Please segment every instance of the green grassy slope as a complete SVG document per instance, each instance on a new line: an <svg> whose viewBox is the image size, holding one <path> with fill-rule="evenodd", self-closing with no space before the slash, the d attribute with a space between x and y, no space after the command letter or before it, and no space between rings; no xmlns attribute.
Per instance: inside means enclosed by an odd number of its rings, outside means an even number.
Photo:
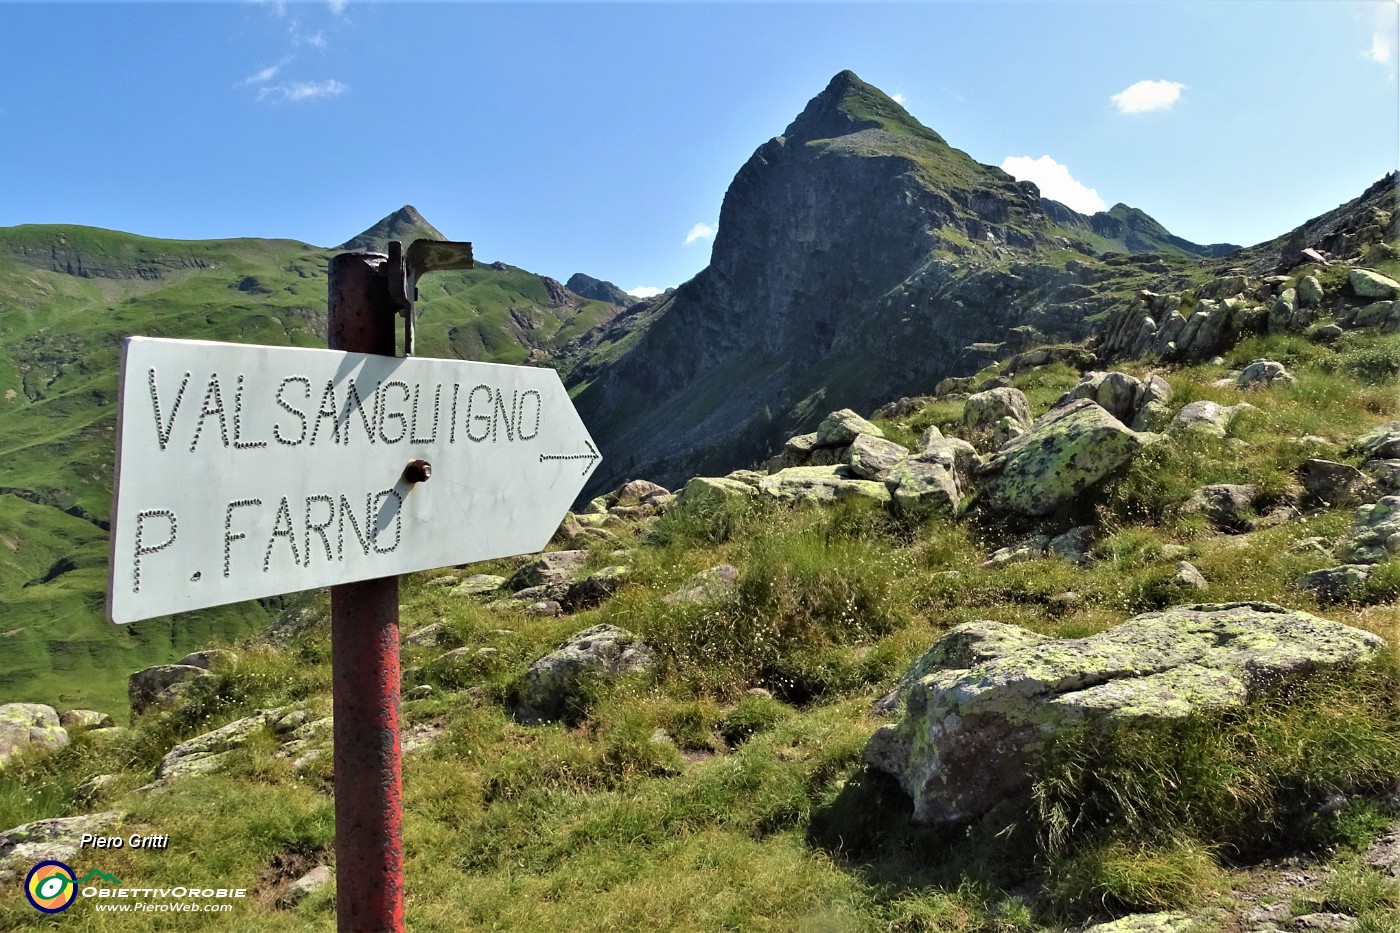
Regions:
<svg viewBox="0 0 1400 933"><path fill-rule="evenodd" d="M122 339L135 335L307 347L324 347L327 264L333 252L290 240L171 241L85 227L27 225L0 229L0 633L16 631L0 654L0 699L95 707L124 715L126 675L139 667L168 662L194 648L254 631L266 622L269 612L255 603L115 628L103 620L107 522L110 518L117 366ZM516 364L547 356L619 310L614 305L580 298L523 269L496 264L467 272L433 274L421 283L421 354ZM47 582L25 587L67 556L74 565Z"/></svg>

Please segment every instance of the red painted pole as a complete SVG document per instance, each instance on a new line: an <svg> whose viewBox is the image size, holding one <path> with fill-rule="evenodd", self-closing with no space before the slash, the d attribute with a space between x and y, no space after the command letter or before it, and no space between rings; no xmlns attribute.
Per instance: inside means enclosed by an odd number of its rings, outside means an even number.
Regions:
<svg viewBox="0 0 1400 933"><path fill-rule="evenodd" d="M337 917L339 933L400 933L403 929L403 877L398 578L394 576L331 587L332 631L334 777L337 881ZM365 253L341 253L332 258L329 269L328 340L329 349L387 355L395 355L395 311L384 275L386 257Z"/></svg>

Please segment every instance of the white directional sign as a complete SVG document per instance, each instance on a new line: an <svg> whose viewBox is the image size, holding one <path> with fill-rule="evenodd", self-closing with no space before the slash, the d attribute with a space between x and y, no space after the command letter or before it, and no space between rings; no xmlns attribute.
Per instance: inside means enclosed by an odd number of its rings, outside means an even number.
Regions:
<svg viewBox="0 0 1400 933"><path fill-rule="evenodd" d="M541 550L600 459L557 374L548 369L469 362L193 341L129 338L122 356L117 470L108 595L108 616L118 623L271 595ZM415 482L414 460L430 464L430 478Z"/></svg>

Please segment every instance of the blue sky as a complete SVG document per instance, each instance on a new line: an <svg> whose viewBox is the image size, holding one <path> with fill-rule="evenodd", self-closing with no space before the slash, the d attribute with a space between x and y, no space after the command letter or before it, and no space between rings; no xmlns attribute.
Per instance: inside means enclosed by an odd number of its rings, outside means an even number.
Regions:
<svg viewBox="0 0 1400 933"><path fill-rule="evenodd" d="M916 117L975 158L1031 177L1081 210L1125 201L1195 242L1258 243L1352 197L1398 162L1400 127L1396 0L1160 3L690 4L407 4L379 2L96 4L11 4L0 1L0 224L77 223L166 237L282 236L333 246L407 202L449 237L475 241L477 254L562 279L579 270L631 289L677 285L705 266L724 193L738 167L845 67L899 99Z"/></svg>

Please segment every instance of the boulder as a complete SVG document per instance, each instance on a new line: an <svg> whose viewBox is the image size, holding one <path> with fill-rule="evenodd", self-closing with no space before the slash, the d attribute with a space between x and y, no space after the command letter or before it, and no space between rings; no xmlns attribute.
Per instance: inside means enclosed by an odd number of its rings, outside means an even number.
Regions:
<svg viewBox="0 0 1400 933"><path fill-rule="evenodd" d="M1300 469L1300 477L1306 492L1313 500L1331 506L1347 506L1356 505L1374 498L1378 493L1375 482L1360 470L1349 465L1322 459L1309 459L1303 463Z"/></svg>
<svg viewBox="0 0 1400 933"><path fill-rule="evenodd" d="M444 623L433 623L416 630L402 637L402 643L409 646L424 647L437 646L443 644L451 639L451 632Z"/></svg>
<svg viewBox="0 0 1400 933"><path fill-rule="evenodd" d="M1378 426L1355 439L1349 446L1349 451L1367 461L1378 460L1400 459L1400 421L1391 421Z"/></svg>
<svg viewBox="0 0 1400 933"><path fill-rule="evenodd" d="M946 445L901 461L886 477L885 481L890 490L896 512L920 521L934 514L955 515L961 500L961 493L956 475L955 456L951 447Z"/></svg>
<svg viewBox="0 0 1400 933"><path fill-rule="evenodd" d="M1089 637L1017 646L973 663L957 660L928 664L905 692L904 718L875 731L863 753L870 765L895 777L914 800L914 820L924 824L958 825L993 811L1022 812L1030 805L1031 782L1047 746L1064 728L1113 728L1121 724L1169 720L1236 709L1299 680L1365 662L1385 646L1378 635L1268 604L1238 603L1185 606L1137 616L1110 630ZM1008 643L1025 638L1006 626Z"/></svg>
<svg viewBox="0 0 1400 933"><path fill-rule="evenodd" d="M497 591L506 585L507 579L498 575L482 574L475 574L469 576L452 588L451 593L458 596L468 596L481 595Z"/></svg>
<svg viewBox="0 0 1400 933"><path fill-rule="evenodd" d="M1116 371L1112 372L1092 372L1084 374L1078 383L1067 392L1056 402L1054 407L1061 407L1079 399L1088 399L1094 401L1119 420L1126 424L1132 421L1136 415L1144 390L1143 382L1128 374ZM1154 377L1160 381L1160 386L1153 385L1153 393L1159 393L1164 386L1166 399L1170 398L1170 387L1159 377Z"/></svg>
<svg viewBox="0 0 1400 933"><path fill-rule="evenodd" d="M1259 359L1248 364L1236 379L1237 388L1248 390L1271 388L1276 382L1295 383L1295 379L1280 362Z"/></svg>
<svg viewBox="0 0 1400 933"><path fill-rule="evenodd" d="M617 678L625 675L649 673L656 668L657 659L653 651L628 631L606 624L591 627L570 637L555 650L534 662L523 677L514 709L515 718L522 723L533 724L556 719L563 715L585 677Z"/></svg>
<svg viewBox="0 0 1400 933"><path fill-rule="evenodd" d="M1255 406L1245 403L1229 406L1223 406L1211 401L1203 400L1190 403L1182 408L1172 420L1165 431L1169 435L1177 435L1187 432L1195 431L1224 438L1229 427L1238 416L1247 411L1258 411Z"/></svg>
<svg viewBox="0 0 1400 933"><path fill-rule="evenodd" d="M565 515L558 528L550 539L550 543L565 544L574 540L582 531L582 526L573 512L569 511Z"/></svg>
<svg viewBox="0 0 1400 933"><path fill-rule="evenodd" d="M1337 552L1338 558L1348 563L1371 564L1378 563L1390 555L1400 552L1400 496L1386 496L1373 503L1357 508L1352 526Z"/></svg>
<svg viewBox="0 0 1400 933"><path fill-rule="evenodd" d="M651 504L659 498L669 495L669 490L653 482L638 479L627 482L606 497L610 508L621 506L626 507Z"/></svg>
<svg viewBox="0 0 1400 933"><path fill-rule="evenodd" d="M600 569L573 583L569 586L561 605L573 610L596 606L615 593L630 573L630 568L625 565L614 565Z"/></svg>
<svg viewBox="0 0 1400 933"><path fill-rule="evenodd" d="M191 665L158 665L130 674L128 682L128 694L133 713L138 715L153 706L171 704L194 682L212 677L212 673L204 668Z"/></svg>
<svg viewBox="0 0 1400 933"><path fill-rule="evenodd" d="M74 802L82 806L86 806L101 798L108 790L118 784L120 780L119 774L96 774L74 788L73 795Z"/></svg>
<svg viewBox="0 0 1400 933"><path fill-rule="evenodd" d="M1215 299L1232 297L1243 293L1250 287L1249 279L1243 274L1232 274L1219 277L1197 288L1197 297Z"/></svg>
<svg viewBox="0 0 1400 933"><path fill-rule="evenodd" d="M895 467L909 456L909 451L901 445L889 440L871 435L861 434L854 439L846 450L845 461L851 473L858 478L869 480L885 481Z"/></svg>
<svg viewBox="0 0 1400 933"><path fill-rule="evenodd" d="M1049 537L1037 534L994 550L980 566L987 569L992 569L1011 564L1024 562L1041 558L1046 555L1049 542Z"/></svg>
<svg viewBox="0 0 1400 933"><path fill-rule="evenodd" d="M875 712L886 712L896 709L903 699L906 691L925 677L937 671L968 669L987 661L1010 654L1018 650L1039 645L1049 640L1046 636L1021 628L988 620L982 620L954 626L919 657L891 691L874 705Z"/></svg>
<svg viewBox="0 0 1400 933"><path fill-rule="evenodd" d="M972 394L966 401L961 422L969 428L986 428L995 431L1000 426L1004 432L1009 427L1027 428L1032 422L1028 398L1020 390L1008 387L1000 387ZM1003 425L1003 419L1010 419L1011 425Z"/></svg>
<svg viewBox="0 0 1400 933"><path fill-rule="evenodd" d="M178 744L165 754L156 769L156 782L141 789L146 790L154 789L191 776L214 771L227 761L231 752L244 746L258 733L281 718L285 709L263 710L251 716L236 720L216 729Z"/></svg>
<svg viewBox="0 0 1400 933"><path fill-rule="evenodd" d="M1315 570L1304 574L1298 579L1297 584L1300 588L1313 591L1322 602L1340 602L1358 598L1363 592L1372 570L1369 565L1359 564L1345 564L1340 566Z"/></svg>
<svg viewBox="0 0 1400 933"><path fill-rule="evenodd" d="M1092 525L1077 526L1051 538L1046 546L1047 553L1059 556L1076 563L1085 564L1089 561L1089 553L1092 547L1095 529Z"/></svg>
<svg viewBox="0 0 1400 933"><path fill-rule="evenodd" d="M0 833L0 883L6 886L22 880L35 863L48 860L69 862L78 854L83 834L106 835L120 824L124 815L116 810L72 817L40 820L21 825Z"/></svg>
<svg viewBox="0 0 1400 933"><path fill-rule="evenodd" d="M1150 914L1134 914L1114 920L1095 924L1084 929L1081 933L1187 933L1197 927L1196 921L1189 915L1181 912L1158 912Z"/></svg>
<svg viewBox="0 0 1400 933"><path fill-rule="evenodd" d="M1297 297L1299 305L1306 308L1320 308L1323 298L1323 289L1317 277L1312 275L1307 275L1298 281L1296 288Z"/></svg>
<svg viewBox="0 0 1400 933"><path fill-rule="evenodd" d="M1389 300L1400 298L1400 283L1376 271L1362 268L1354 268L1348 272L1348 284L1356 297Z"/></svg>
<svg viewBox="0 0 1400 933"><path fill-rule="evenodd" d="M80 730L105 728L114 726L114 720L110 715L99 711L80 709L74 709L63 712L59 718L59 725L71 733Z"/></svg>
<svg viewBox="0 0 1400 933"><path fill-rule="evenodd" d="M30 748L54 749L68 745L69 735L61 725L58 715L52 707L43 704L23 703L0 704L0 767L15 754Z"/></svg>
<svg viewBox="0 0 1400 933"><path fill-rule="evenodd" d="M1069 502L1128 463L1137 451L1156 436L1132 431L1097 404L1086 400L1079 400L1043 415L1026 433L1008 444L982 467L982 491L994 509L1029 516L1045 515Z"/></svg>
<svg viewBox="0 0 1400 933"><path fill-rule="evenodd" d="M819 425L816 434L816 447L841 447L849 445L860 433L879 437L884 437L882 430L850 409L842 409L828 415Z"/></svg>
<svg viewBox="0 0 1400 933"><path fill-rule="evenodd" d="M695 574L677 591L662 597L662 602L667 604L686 603L703 603L726 599L736 591L739 572L733 565L721 564Z"/></svg>
<svg viewBox="0 0 1400 933"><path fill-rule="evenodd" d="M857 496L888 503L891 497L884 483L854 478L847 466L824 466L792 467L764 477L760 483L760 492L782 501L827 503Z"/></svg>
<svg viewBox="0 0 1400 933"><path fill-rule="evenodd" d="M236 663L239 656L231 650L218 648L200 650L189 653L175 662L176 665L192 666L208 670L212 670Z"/></svg>
<svg viewBox="0 0 1400 933"><path fill-rule="evenodd" d="M690 480L683 489L676 503L676 507L708 514L723 511L730 507L746 505L756 494L757 490L752 486L737 480L723 478L695 477Z"/></svg>
<svg viewBox="0 0 1400 933"><path fill-rule="evenodd" d="M1369 460L1363 464L1363 468L1385 494L1393 494L1400 493L1400 460L1393 459Z"/></svg>
<svg viewBox="0 0 1400 933"><path fill-rule="evenodd" d="M544 553L529 561L517 570L505 585L513 592L531 587L567 584L587 560L589 554L588 550L567 550Z"/></svg>
<svg viewBox="0 0 1400 933"><path fill-rule="evenodd" d="M1241 534L1253 531L1256 527L1252 510L1258 495L1257 488L1252 485L1230 484L1211 484L1197 490L1182 508L1186 514L1204 512L1214 527L1218 530L1233 534Z"/></svg>
<svg viewBox="0 0 1400 933"><path fill-rule="evenodd" d="M1176 571L1172 579L1173 584L1184 589L1201 590L1209 589L1208 582L1198 569L1192 564L1186 561L1179 561L1176 565Z"/></svg>

